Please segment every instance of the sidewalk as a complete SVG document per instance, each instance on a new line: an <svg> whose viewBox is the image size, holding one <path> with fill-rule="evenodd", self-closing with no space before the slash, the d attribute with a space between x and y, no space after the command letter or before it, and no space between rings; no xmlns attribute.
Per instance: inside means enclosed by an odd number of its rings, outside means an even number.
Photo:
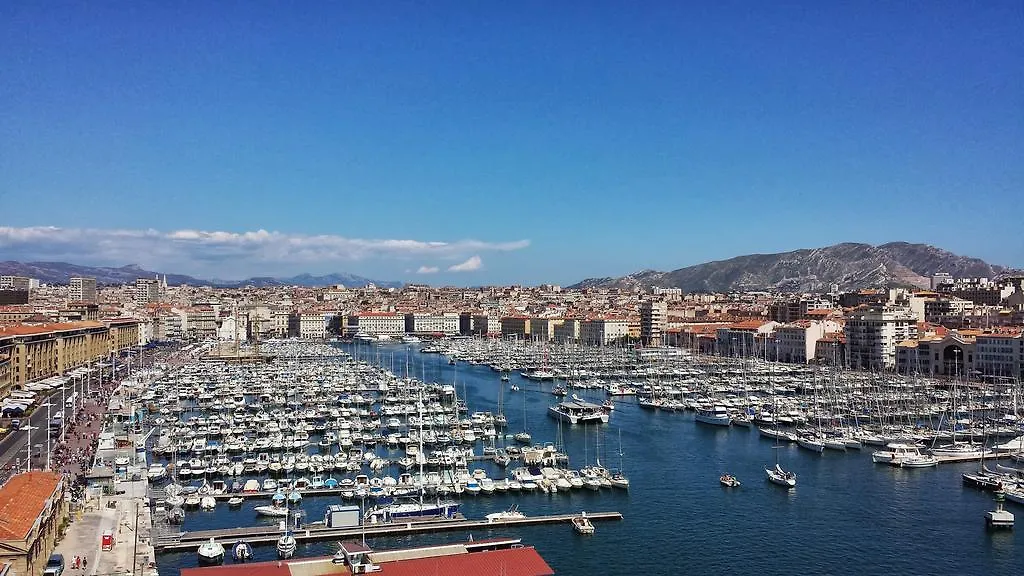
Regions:
<svg viewBox="0 0 1024 576"><path fill-rule="evenodd" d="M145 576L157 576L155 565L155 555L151 540L151 520L148 501L145 497L147 486L145 480L116 483L117 491L124 490L124 494L100 497L90 501L70 525L56 549L57 553L63 554L67 563L69 576L83 576L131 574L133 566L133 554L136 573ZM108 551L101 550L101 535L106 530L112 531L114 536L114 547ZM88 558L88 568L77 570L70 568L76 555ZM136 523L138 527L138 540L135 533Z"/></svg>

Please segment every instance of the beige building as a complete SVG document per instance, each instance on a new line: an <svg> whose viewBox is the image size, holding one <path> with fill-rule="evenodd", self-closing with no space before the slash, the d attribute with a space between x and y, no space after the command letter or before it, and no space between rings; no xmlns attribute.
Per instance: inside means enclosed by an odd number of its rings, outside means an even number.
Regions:
<svg viewBox="0 0 1024 576"><path fill-rule="evenodd" d="M9 564L15 575L22 576L37 576L42 574L49 557L54 551L63 523L67 520L69 509L65 480L61 475L51 472L33 471L16 475L0 488L0 565Z"/></svg>
<svg viewBox="0 0 1024 576"><path fill-rule="evenodd" d="M641 342L646 346L652 346L656 347L663 345L663 335L667 325L667 319L668 307L666 302L660 301L644 301L640 307L640 334Z"/></svg>
<svg viewBox="0 0 1024 576"><path fill-rule="evenodd" d="M0 328L0 356L7 356L7 368L2 370L8 374L5 388L0 388L0 396L5 396L9 391L8 387L22 386L28 382L54 376L107 357L110 353L110 330L104 324L96 322L76 322L53 324L18 324Z"/></svg>
<svg viewBox="0 0 1024 576"><path fill-rule="evenodd" d="M0 276L0 290L30 291L33 287L33 279L28 277L15 276L11 275Z"/></svg>
<svg viewBox="0 0 1024 576"><path fill-rule="evenodd" d="M1013 378L1024 379L1024 333L1019 328L1000 332L979 334L976 339L975 361L974 366L983 376L990 377Z"/></svg>
<svg viewBox="0 0 1024 576"><path fill-rule="evenodd" d="M847 346L847 359L851 367L863 369L896 369L896 345L903 341L917 338L917 323L915 317L909 308L896 306L874 305L863 305L847 314L844 329Z"/></svg>
<svg viewBox="0 0 1024 576"><path fill-rule="evenodd" d="M802 320L797 322L778 325L773 332L775 349L773 354L769 354L769 358L788 363L806 363L816 358L817 344L827 333L835 333L841 328L837 323L829 321L820 322L807 320Z"/></svg>
<svg viewBox="0 0 1024 576"><path fill-rule="evenodd" d="M589 318L585 319L580 322L579 339L582 343L590 345L606 345L622 339L628 337L628 320L624 318L618 318L604 317L602 318Z"/></svg>
<svg viewBox="0 0 1024 576"><path fill-rule="evenodd" d="M352 336L358 333L377 336L400 336L404 334L406 321L405 315L393 312L374 312L368 311L349 315L345 331L345 335Z"/></svg>
<svg viewBox="0 0 1024 576"><path fill-rule="evenodd" d="M405 324L404 329L406 333L427 334L435 334L454 335L459 333L459 313L446 313L410 312L405 315Z"/></svg>

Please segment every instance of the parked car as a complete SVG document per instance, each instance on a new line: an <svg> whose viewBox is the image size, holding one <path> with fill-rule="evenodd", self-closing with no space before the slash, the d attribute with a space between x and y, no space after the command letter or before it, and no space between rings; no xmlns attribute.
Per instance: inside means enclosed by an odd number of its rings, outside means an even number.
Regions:
<svg viewBox="0 0 1024 576"><path fill-rule="evenodd" d="M61 576L65 566L64 557L60 554L52 554L49 559L43 572L43 576Z"/></svg>

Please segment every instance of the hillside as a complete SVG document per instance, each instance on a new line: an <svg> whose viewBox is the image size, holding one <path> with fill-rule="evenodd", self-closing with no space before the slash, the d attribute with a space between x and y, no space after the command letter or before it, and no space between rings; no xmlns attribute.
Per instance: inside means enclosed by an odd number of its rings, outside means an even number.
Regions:
<svg viewBox="0 0 1024 576"><path fill-rule="evenodd" d="M822 248L797 250L783 253L745 255L726 260L710 262L666 272L648 270L618 278L595 278L582 281L570 288L651 287L680 288L688 292L723 292L743 290L756 290L806 292L826 291L835 283L841 291L873 287L904 286L928 287L930 276L937 272L947 272L956 277L977 276L994 277L1011 269L989 264L980 259L961 256L929 245L895 242L877 246L859 243L844 243Z"/></svg>
<svg viewBox="0 0 1024 576"><path fill-rule="evenodd" d="M165 273L146 270L136 265L129 265L121 267L99 267L85 266L61 262L32 262L4 261L0 263L0 275L10 275L25 276L39 279L41 283L54 284L67 284L71 277L95 277L100 284L117 284L132 283L138 278L148 278L163 277ZM360 276L342 273L338 273L321 276L315 276L308 274L282 278L266 277L256 277L238 281L222 280L205 280L182 274L166 273L168 285L187 284L197 286L235 287L250 286L299 286L316 287L340 284L351 287L361 287L371 283L384 287L401 287L401 282L371 280Z"/></svg>

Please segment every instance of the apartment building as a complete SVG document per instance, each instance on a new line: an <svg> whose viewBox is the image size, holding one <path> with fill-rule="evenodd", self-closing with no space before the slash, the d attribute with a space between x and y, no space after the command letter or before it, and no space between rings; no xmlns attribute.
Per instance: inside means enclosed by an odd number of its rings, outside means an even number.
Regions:
<svg viewBox="0 0 1024 576"><path fill-rule="evenodd" d="M577 342L580 340L580 329L581 321L576 318L565 318L562 322L554 327L553 340L558 343Z"/></svg>
<svg viewBox="0 0 1024 576"><path fill-rule="evenodd" d="M754 320L746 320L725 325L716 329L716 346L718 354L726 356L746 356L765 357L768 353L771 336L779 323L774 321Z"/></svg>
<svg viewBox="0 0 1024 576"><path fill-rule="evenodd" d="M162 281L155 279L138 278L135 282L134 301L137 305L143 306L150 303L160 301L162 290Z"/></svg>
<svg viewBox="0 0 1024 576"><path fill-rule="evenodd" d="M70 370L108 357L111 349L110 328L100 322L73 322L67 323L33 324L17 324L0 327L0 379L0 396L5 396L12 386L22 386L28 382L58 375Z"/></svg>
<svg viewBox="0 0 1024 576"><path fill-rule="evenodd" d="M68 301L73 302L80 302L93 303L97 302L97 282L95 278L83 277L71 277L69 283Z"/></svg>
<svg viewBox="0 0 1024 576"><path fill-rule="evenodd" d="M406 333L425 334L437 334L452 335L460 333L460 315L457 313L444 313L438 314L426 312L410 312L405 315L405 324L404 329Z"/></svg>
<svg viewBox="0 0 1024 576"><path fill-rule="evenodd" d="M924 303L924 320L929 323L946 325L952 323L959 325L964 317L972 313L976 304L970 300L954 297L944 297L946 298L926 299Z"/></svg>
<svg viewBox="0 0 1024 576"><path fill-rule="evenodd" d="M801 320L797 322L777 325L774 330L774 352L767 355L771 359L791 363L807 363L816 358L817 344L827 333L833 333L839 330L840 326L836 323L831 321L821 322L806 320Z"/></svg>
<svg viewBox="0 0 1024 576"><path fill-rule="evenodd" d="M501 334L502 338L516 338L521 340L525 340L529 338L531 333L531 319L526 316L506 316L501 318L500 322L501 326Z"/></svg>
<svg viewBox="0 0 1024 576"><path fill-rule="evenodd" d="M290 313L286 310L274 310L271 316L271 324L270 335L275 338L287 338L289 335L289 323Z"/></svg>
<svg viewBox="0 0 1024 576"><path fill-rule="evenodd" d="M590 345L606 345L628 337L628 320L624 318L602 317L596 317L580 320L579 337L580 342Z"/></svg>
<svg viewBox="0 0 1024 576"><path fill-rule="evenodd" d="M29 291L34 287L38 287L38 281L34 282L32 278L12 275L4 275L0 277L0 290Z"/></svg>
<svg viewBox="0 0 1024 576"><path fill-rule="evenodd" d="M297 314L298 326L298 337L302 339L319 340L326 339L327 333L328 315L321 311L305 311Z"/></svg>
<svg viewBox="0 0 1024 576"><path fill-rule="evenodd" d="M816 311L830 311L834 308L832 302L824 299L816 298L794 298L771 303L768 308L768 315L771 320L782 323L792 323L802 320L809 319L809 313Z"/></svg>
<svg viewBox="0 0 1024 576"><path fill-rule="evenodd" d="M535 317L530 319L530 328L531 338L536 341L550 341L554 340L555 329L565 321L561 318Z"/></svg>
<svg viewBox="0 0 1024 576"><path fill-rule="evenodd" d="M348 316L348 322L345 328L345 335L350 336L360 333L378 336L402 336L405 332L405 314L390 312L360 312Z"/></svg>
<svg viewBox="0 0 1024 576"><path fill-rule="evenodd" d="M187 333L190 338L203 339L211 339L217 337L218 323L218 318L214 308L210 306L194 306L185 310L186 316L186 323Z"/></svg>
<svg viewBox="0 0 1024 576"><path fill-rule="evenodd" d="M667 325L668 307L666 302L662 301L645 301L640 306L640 314L639 325L641 342L646 346L652 346L656 347L663 345L663 335Z"/></svg>
<svg viewBox="0 0 1024 576"><path fill-rule="evenodd" d="M917 338L917 325L915 317L908 307L881 305L865 305L855 309L847 314L844 329L846 340L847 356L850 367L865 369L896 369L896 345L903 341Z"/></svg>
<svg viewBox="0 0 1024 576"><path fill-rule="evenodd" d="M1024 332L1019 329L1014 329L1001 332L979 334L976 338L975 361L975 369L985 377L1003 377L1024 379Z"/></svg>
<svg viewBox="0 0 1024 576"><path fill-rule="evenodd" d="M187 316L184 312L173 310L161 311L153 315L153 340L158 341L175 341L187 338Z"/></svg>

